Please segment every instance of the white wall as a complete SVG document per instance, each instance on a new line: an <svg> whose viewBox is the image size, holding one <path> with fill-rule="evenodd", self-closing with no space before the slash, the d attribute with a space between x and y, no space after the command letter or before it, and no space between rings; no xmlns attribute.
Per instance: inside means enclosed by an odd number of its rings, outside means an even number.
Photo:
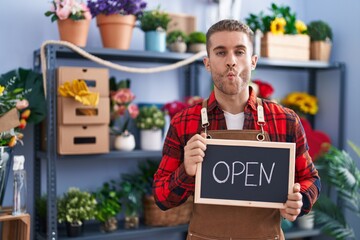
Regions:
<svg viewBox="0 0 360 240"><path fill-rule="evenodd" d="M360 2L355 0L332 1L331 5L327 0L297 1L285 0L281 1L257 0L255 1L243 1L241 11L237 18L242 20L250 13L257 13L268 8L273 1L279 4L283 3L290 6L296 12L298 17L306 22L317 19L325 20L333 27L334 37L334 44L332 60L345 62L347 67L346 98L345 133L345 139L350 139L360 146L360 137L357 123L360 116L360 109L353 104L358 102L357 95L360 89L360 82L357 76L358 63L357 58L360 54L360 50L357 46L360 41L360 29L357 24L359 20ZM58 40L57 23L51 23L50 19L44 16L44 12L48 10L50 5L48 1L35 1L20 0L16 1L0 1L0 28L0 74L19 67L32 68L33 51L40 48L42 41L53 39ZM213 20L212 13L217 6L207 0L150 0L149 5L150 10L160 4L162 9L171 12L181 12L196 15L198 20L197 25L198 30L205 31ZM82 182L76 182L79 187L95 188L107 179L117 177L119 172L133 169L136 163L111 161L99 163L86 162L86 170L94 173L81 175ZM272 71L256 71L256 77L273 83L275 88L275 97L282 97L288 88L304 88L302 83L293 84L300 81L289 82L285 80L297 78L301 80L307 77L302 73L287 73ZM70 185L75 184L78 172L85 172L85 170L70 170L79 168L84 165L84 161L74 161L72 162L59 162L58 187L60 193ZM33 178L33 146L32 142L33 130L30 126L25 132L25 146L16 148L17 154L24 153L26 157L26 168L29 173L29 181ZM101 42L99 32L93 19L89 35L87 47L101 47ZM143 50L143 32L139 29L135 29L130 49ZM328 88L336 91L336 80L323 82L327 85L326 91L321 92L322 96L336 101L336 96L328 94ZM12 174L9 181L4 205L11 205L12 183ZM172 79L172 83L167 83L166 87L173 90L178 87L181 82ZM164 74L161 79L176 77L177 73L173 72ZM146 91L135 87L138 96L146 96ZM162 96L158 99L163 102L172 100L170 95ZM142 81L142 76L128 75L138 81ZM320 126L329 123L328 119L323 119ZM32 183L28 182L30 195L32 188ZM90 185L93 179L96 174L96 183ZM335 127L331 124L324 129L330 129ZM106 168L99 168L102 164L106 164ZM111 72L115 74L127 75L123 73ZM355 228L360 229L358 222ZM338 116L330 116L331 119ZM30 205L32 201L29 195ZM321 90L321 86L317 89Z"/></svg>

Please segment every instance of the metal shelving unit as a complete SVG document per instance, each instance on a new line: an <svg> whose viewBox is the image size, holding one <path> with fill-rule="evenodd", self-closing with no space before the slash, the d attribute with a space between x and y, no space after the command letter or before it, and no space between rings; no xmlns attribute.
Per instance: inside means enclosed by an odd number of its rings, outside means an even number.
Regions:
<svg viewBox="0 0 360 240"><path fill-rule="evenodd" d="M46 143L46 147L47 151L40 151L40 139L39 134L35 134L35 142L36 150L35 154L34 183L34 196L40 196L41 192L41 158L46 160L47 187L46 185L48 199L47 204L48 213L47 218L47 233L45 237L39 233L39 219L35 218L35 222L36 238L51 240L63 239L58 232L56 201L57 194L56 179L56 161L64 159L79 159L85 156L70 155L64 156L57 154L56 111L56 69L59 65L58 60L61 59L86 60L85 58L68 48L55 45L49 45L46 47L47 71L47 80L46 84L47 94L47 119L46 136L48 136ZM341 146L343 142L343 100L345 85L345 68L344 64L340 63L329 64L315 61L299 62L285 61L278 61L266 59L260 59L258 63L258 68L290 70L295 69L301 69L309 72L309 92L316 95L316 72L325 70L334 69L340 70L340 100L339 141ZM168 52L162 53L130 50L124 51L120 50L99 48L100 49L84 48L84 50L96 56L109 61L123 61L161 63L174 63L192 56L192 54L183 54ZM106 235L99 232L95 233L86 233L84 237L78 239L85 239L100 240L140 238L154 233L159 234L162 232L185 232L187 229L187 225L177 226L178 227L160 228L143 227L135 231L119 230L113 235ZM196 95L199 90L199 82L197 78L197 74L202 63L202 59L198 59L197 61L183 68L186 76L184 92L185 96ZM135 150L131 152L111 152L108 154L86 155L86 158L131 158L135 159L148 158L158 158L162 155L160 151L154 151L156 152ZM287 238L302 237L309 237L319 235L320 230L305 231L294 230L285 234ZM34 69L40 70L40 50L34 51Z"/></svg>

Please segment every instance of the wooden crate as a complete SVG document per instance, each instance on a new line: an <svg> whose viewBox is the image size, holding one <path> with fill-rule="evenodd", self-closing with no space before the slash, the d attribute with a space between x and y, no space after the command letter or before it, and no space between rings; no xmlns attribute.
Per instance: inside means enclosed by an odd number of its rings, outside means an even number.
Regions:
<svg viewBox="0 0 360 240"><path fill-rule="evenodd" d="M1 239L4 240L30 240L30 215L28 214L24 214L16 216L11 215L12 208L5 208L5 209L1 209L0 217L0 221L2 224L2 228Z"/></svg>
<svg viewBox="0 0 360 240"><path fill-rule="evenodd" d="M274 59L291 60L297 60L306 61L310 59L310 39L308 35L301 34L293 35L275 35L269 32L264 35L261 41L261 56Z"/></svg>
<svg viewBox="0 0 360 240"><path fill-rule="evenodd" d="M189 34L192 32L196 31L196 16L183 14L177 13L169 13L171 20L168 25L167 32L168 33L175 30L180 30L184 32L186 33L184 34Z"/></svg>

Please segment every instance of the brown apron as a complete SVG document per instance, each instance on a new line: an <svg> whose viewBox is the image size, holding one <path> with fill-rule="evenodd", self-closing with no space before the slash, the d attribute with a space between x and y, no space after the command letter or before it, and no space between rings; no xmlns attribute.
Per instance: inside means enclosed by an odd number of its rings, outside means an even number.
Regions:
<svg viewBox="0 0 360 240"><path fill-rule="evenodd" d="M227 206L200 204L194 204L193 211L188 231L187 240L222 240L267 239L272 239L281 240L285 239L280 226L281 220L279 209L262 208L252 207ZM258 99L258 123L262 130L212 130L206 131L209 124L207 120L207 101L203 100L202 117L202 125L208 137L220 139L234 139L241 140L270 141L268 132L264 132L263 127L265 124L262 104L260 99Z"/></svg>

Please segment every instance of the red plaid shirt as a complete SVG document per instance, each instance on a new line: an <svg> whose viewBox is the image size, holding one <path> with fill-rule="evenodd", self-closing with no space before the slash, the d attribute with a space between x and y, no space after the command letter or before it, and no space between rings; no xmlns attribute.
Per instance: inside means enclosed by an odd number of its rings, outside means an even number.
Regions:
<svg viewBox="0 0 360 240"><path fill-rule="evenodd" d="M177 206L184 202L188 197L194 193L195 177L188 176L185 171L183 162L184 158L184 148L188 140L194 135L202 132L200 111L203 106L199 103L178 113L172 118L163 149L163 156L157 172L154 176L153 191L157 205L164 210ZM320 179L311 158L308 153L308 146L304 130L297 115L292 110L267 100L263 100L264 114L266 123L264 130L268 132L271 141L282 142L296 142L296 148L295 177L295 182L300 183L303 200L302 214L309 212L318 197L321 188ZM215 98L214 92L212 92L208 100L208 119L210 124L209 130L227 129L224 115ZM257 106L255 93L251 90L250 96L244 110L245 120L243 129L260 129L256 123L257 115Z"/></svg>

